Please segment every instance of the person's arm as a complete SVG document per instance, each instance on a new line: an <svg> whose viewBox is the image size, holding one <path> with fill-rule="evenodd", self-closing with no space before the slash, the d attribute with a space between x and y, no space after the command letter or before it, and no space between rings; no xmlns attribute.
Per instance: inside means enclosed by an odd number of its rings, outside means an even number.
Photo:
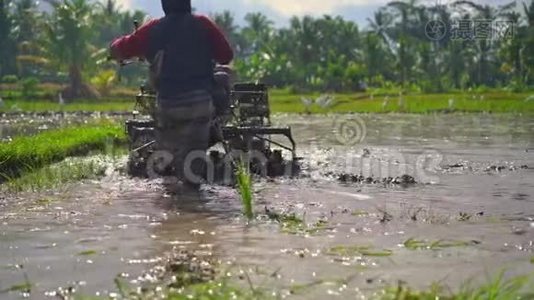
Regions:
<svg viewBox="0 0 534 300"><path fill-rule="evenodd" d="M234 54L232 49L227 39L223 33L217 25L209 18L205 16L201 15L195 15L196 18L202 22L202 23L208 31L208 35L212 45L213 49L214 56L214 60L218 63L223 65L228 64L233 60Z"/></svg>
<svg viewBox="0 0 534 300"><path fill-rule="evenodd" d="M113 41L110 48L112 58L118 60L122 60L129 59L135 57L145 57L148 49L149 37L150 29L159 22L159 19L154 19L144 24L133 33L132 34L123 36L118 38Z"/></svg>

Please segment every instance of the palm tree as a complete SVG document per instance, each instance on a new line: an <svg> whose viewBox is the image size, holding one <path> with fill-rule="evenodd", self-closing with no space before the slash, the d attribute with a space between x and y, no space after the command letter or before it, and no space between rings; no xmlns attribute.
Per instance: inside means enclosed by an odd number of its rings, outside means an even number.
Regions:
<svg viewBox="0 0 534 300"><path fill-rule="evenodd" d="M397 38L398 42L397 57L398 58L397 65L400 70L400 81L403 87L410 75L410 67L414 62L408 50L410 43L410 26L411 18L415 13L417 6L416 7L417 0L411 0L407 1L394 1L387 4L387 6L391 8L395 11L400 22L397 27L398 31Z"/></svg>
<svg viewBox="0 0 534 300"><path fill-rule="evenodd" d="M432 91L442 91L446 87L460 87L461 83L463 66L463 56L461 52L463 48L457 46L463 46L451 40L451 13L447 5L439 4L431 6L420 6L416 8L418 16L416 22L420 25L415 25L416 31L416 36L419 41L418 46L420 58L416 69L420 71L420 77L431 82L431 86L426 88ZM447 27L444 36L437 39L430 39L426 33L427 25L432 21L439 21ZM453 51L455 55L450 55Z"/></svg>
<svg viewBox="0 0 534 300"><path fill-rule="evenodd" d="M523 68L521 58L521 51L523 47L522 42L525 39L526 35L525 29L519 26L521 18L521 15L517 12L511 11L504 14L503 17L507 20L512 24L517 27L514 33L510 37L505 39L501 44L501 50L503 66L510 66L512 70L514 80L520 80L523 73Z"/></svg>
<svg viewBox="0 0 534 300"><path fill-rule="evenodd" d="M477 39L476 43L478 52L476 78L477 76L476 84L492 84L494 80L492 74L496 72L495 68L493 71L490 64L493 47L491 40L485 39ZM466 0L461 0L453 3L453 6L466 10L468 14L472 11L476 12L476 19L493 21L500 17L501 17L515 7L516 3L512 2L507 4L496 7L489 5L482 5Z"/></svg>
<svg viewBox="0 0 534 300"><path fill-rule="evenodd" d="M13 26L13 20L9 12L10 0L0 0L0 41L2 41L2 45L0 47L0 75L14 74L16 69L15 70L14 57L16 52L16 48L14 39L12 34Z"/></svg>
<svg viewBox="0 0 534 300"><path fill-rule="evenodd" d="M527 19L528 26L532 28L533 26L534 28L534 0L530 0L530 5L526 6L528 5L524 2L522 3L524 12Z"/></svg>
<svg viewBox="0 0 534 300"><path fill-rule="evenodd" d="M140 22L141 24L146 20L147 16L145 12L137 10L133 11L127 11L118 13L117 17L119 22L115 21L115 24L118 28L119 34L124 34L132 32L134 28L134 26L133 22L136 21Z"/></svg>
<svg viewBox="0 0 534 300"><path fill-rule="evenodd" d="M82 71L84 65L90 56L89 43L94 32L92 29L92 12L94 5L85 0L64 0L60 4L55 4L53 13L45 25L45 40L49 57L54 60L60 66L68 66L69 85L63 92L63 97L67 99L84 98L92 98L100 96L96 90L83 82Z"/></svg>
<svg viewBox="0 0 534 300"><path fill-rule="evenodd" d="M107 0L104 2L97 2L95 7L96 9L94 16L95 21L93 25L94 29L98 34L93 35L96 39L95 43L99 46L104 46L108 44L114 38L118 36L124 32L120 32L120 25L121 13L117 4L116 0Z"/></svg>
<svg viewBox="0 0 534 300"><path fill-rule="evenodd" d="M318 40L317 25L314 19L310 16L306 16L301 19L294 17L290 21L290 39L293 43L293 53L297 55L296 59L302 63L302 66L308 66L321 60L320 53L318 53L317 49L319 45Z"/></svg>
<svg viewBox="0 0 534 300"><path fill-rule="evenodd" d="M241 56L242 51L245 47L243 37L239 32L239 27L235 23L235 19L233 14L230 11L226 10L220 13L215 13L210 16L214 21L221 29L225 34L233 48L237 56Z"/></svg>
<svg viewBox="0 0 534 300"><path fill-rule="evenodd" d="M523 7L524 13L528 27L524 29L525 33L524 42L525 44L522 50L522 60L526 70L524 77L525 77L525 82L532 84L534 83L534 0L531 0L529 6L523 1Z"/></svg>
<svg viewBox="0 0 534 300"><path fill-rule="evenodd" d="M316 26L318 31L318 46L320 46L323 53L327 53L332 51L346 55L348 59L353 60L361 58L361 52L358 48L360 41L360 34L358 26L353 21L346 21L342 18L340 16L333 18L329 16L325 16L322 18L317 20Z"/></svg>
<svg viewBox="0 0 534 300"><path fill-rule="evenodd" d="M367 75L371 81L375 80L379 76L392 80L392 73L390 67L390 60L394 55L394 41L389 35L388 31L393 21L393 17L385 8L381 8L374 13L373 18L367 18L369 28L365 35L365 60L367 68ZM372 82L370 83L377 84L381 82Z"/></svg>
<svg viewBox="0 0 534 300"><path fill-rule="evenodd" d="M391 15L387 11L383 9L379 9L374 15L373 19L367 18L367 20L369 23L370 30L384 41L385 44L389 46L391 42L391 39L388 34L387 30L391 25L393 20Z"/></svg>
<svg viewBox="0 0 534 300"><path fill-rule="evenodd" d="M15 7L13 11L13 17L15 21L15 26L13 30L14 37L15 37L18 50L17 56L16 58L19 76L23 76L35 75L38 66L44 66L47 62L47 60L41 56L41 48L38 42L40 33L38 28L41 28L41 15L38 11L37 4L34 0L21 0L15 3Z"/></svg>
<svg viewBox="0 0 534 300"><path fill-rule="evenodd" d="M238 28L235 24L235 19L233 15L230 11L226 10L221 13L216 13L211 16L215 23L222 29L224 33L228 35L232 35L235 34Z"/></svg>
<svg viewBox="0 0 534 300"><path fill-rule="evenodd" d="M273 22L267 18L264 14L257 12L259 13L250 13L245 16L245 20L247 24L245 28L242 30L241 34L244 35L247 43L252 46L251 52L256 51L263 46L269 44L271 39Z"/></svg>
<svg viewBox="0 0 534 300"><path fill-rule="evenodd" d="M245 20L248 26L244 29L249 29L257 35L257 37L263 37L266 35L270 35L271 31L272 31L273 21L271 20L265 15L262 13L259 12L255 13L250 13L245 16Z"/></svg>

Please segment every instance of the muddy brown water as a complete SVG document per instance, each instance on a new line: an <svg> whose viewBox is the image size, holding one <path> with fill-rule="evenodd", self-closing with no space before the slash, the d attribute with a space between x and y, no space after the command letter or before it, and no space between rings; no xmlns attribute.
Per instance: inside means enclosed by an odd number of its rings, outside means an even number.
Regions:
<svg viewBox="0 0 534 300"><path fill-rule="evenodd" d="M55 191L7 196L0 198L0 291L28 281L32 283L31 299L44 298L59 287L73 286L84 295L107 295L115 291L113 280L119 274L124 281L135 285L143 271L158 263L166 252L175 248L198 249L211 252L228 274L237 280L248 276L255 285L295 299L323 299L327 297L368 296L382 287L405 282L419 289L438 281L454 288L469 280L479 283L505 269L508 276L534 273L530 259L534 254L534 119L524 115L439 115L289 116L278 116L275 123L292 125L305 166L304 177L297 179L260 180L256 184L256 210L262 214L265 206L274 211L295 213L311 226L319 220L327 222L319 230L294 234L283 232L278 224L262 220L248 225L240 216L240 204L235 191L225 187L205 187L200 200L167 196L159 183L133 179L114 173L99 181L74 184ZM325 175L330 172L346 172L378 178L406 174L414 176L419 184L404 187L378 184L345 184ZM434 248L413 250L403 245L409 239L425 241ZM16 299L22 296L19 291L0 293L0 299ZM366 251L347 251L348 247L365 247ZM334 256L327 251L336 247L341 252Z"/></svg>

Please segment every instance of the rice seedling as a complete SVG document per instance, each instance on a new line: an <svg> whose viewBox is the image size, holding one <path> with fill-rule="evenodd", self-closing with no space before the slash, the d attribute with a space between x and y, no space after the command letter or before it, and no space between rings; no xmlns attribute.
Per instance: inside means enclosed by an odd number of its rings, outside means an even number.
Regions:
<svg viewBox="0 0 534 300"><path fill-rule="evenodd" d="M352 216L361 217L366 217L370 216L370 213L366 211L362 210L356 210L352 212L351 213Z"/></svg>
<svg viewBox="0 0 534 300"><path fill-rule="evenodd" d="M319 279L307 284L295 284L291 285L289 289L291 294L294 295L298 294L302 294L305 292L309 291L309 289L323 284L325 283L325 280L323 280Z"/></svg>
<svg viewBox="0 0 534 300"><path fill-rule="evenodd" d="M246 216L248 220L252 220L254 218L253 205L253 192L252 181L250 173L248 169L243 162L238 164L236 169L237 185L243 207L243 212L245 216Z"/></svg>
<svg viewBox="0 0 534 300"><path fill-rule="evenodd" d="M24 282L19 284L15 284L5 289L1 290L0 289L0 294L3 294L13 292L18 292L22 294L25 298L28 298L31 292L33 285L30 281L26 273L24 273Z"/></svg>
<svg viewBox="0 0 534 300"><path fill-rule="evenodd" d="M30 293L31 291L32 286L31 283L27 282L23 282L25 283L17 284L13 285L1 291L0 292L1 293L13 292L17 292Z"/></svg>
<svg viewBox="0 0 534 300"><path fill-rule="evenodd" d="M385 249L383 250L376 250L369 246L337 246L327 250L326 254L330 255L341 256L356 256L360 255L362 256L385 257L393 255L393 251Z"/></svg>
<svg viewBox="0 0 534 300"><path fill-rule="evenodd" d="M411 238L403 242L403 246L407 249L412 250L438 250L446 248L459 247L463 247L478 244L478 241L457 241L439 240L435 241L419 240Z"/></svg>
<svg viewBox="0 0 534 300"><path fill-rule="evenodd" d="M48 206L58 200L50 198L43 198L35 201L34 204L40 206Z"/></svg>
<svg viewBox="0 0 534 300"><path fill-rule="evenodd" d="M78 256L92 256L97 254L97 251L93 250L84 250L86 251L82 251L78 253Z"/></svg>

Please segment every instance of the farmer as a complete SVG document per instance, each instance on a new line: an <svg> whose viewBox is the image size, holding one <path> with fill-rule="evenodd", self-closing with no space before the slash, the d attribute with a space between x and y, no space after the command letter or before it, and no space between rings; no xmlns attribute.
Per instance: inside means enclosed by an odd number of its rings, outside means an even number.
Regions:
<svg viewBox="0 0 534 300"><path fill-rule="evenodd" d="M190 160L201 153L206 154L210 137L210 121L214 112L212 93L215 88L214 68L216 63L223 65L230 63L233 58L233 51L224 35L214 22L205 16L192 14L190 0L161 0L165 17L147 22L131 34L118 38L111 43L111 55L116 61L137 57L146 58L151 64L151 82L157 93L157 144L159 149L170 151L173 155L177 178L182 181L185 188L199 189L200 184L199 178L203 175L204 163L201 159Z"/></svg>

